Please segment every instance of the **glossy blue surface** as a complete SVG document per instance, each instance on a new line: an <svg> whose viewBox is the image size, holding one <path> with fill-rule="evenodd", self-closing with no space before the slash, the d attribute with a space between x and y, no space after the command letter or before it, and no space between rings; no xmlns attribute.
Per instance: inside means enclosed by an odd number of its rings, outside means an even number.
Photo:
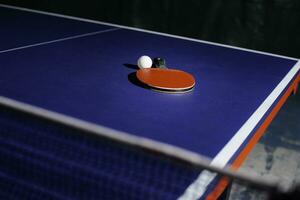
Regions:
<svg viewBox="0 0 300 200"><path fill-rule="evenodd" d="M44 46L30 48L0 55L0 60L2 66L0 93L5 96L64 114L140 136L149 138L187 149L211 157L215 156L271 92L293 66L295 61L226 48L127 30L117 30L117 31L56 43ZM134 63L139 56L144 55L164 57L170 67L181 69L193 74L197 81L195 89L190 93L178 95L167 94L154 92L132 84L128 79L128 75L136 71L125 66L126 63Z"/></svg>
<svg viewBox="0 0 300 200"><path fill-rule="evenodd" d="M52 40L83 34L91 32L105 30L111 28L111 27L89 23L54 17L33 13L23 11L19 11L1 7L0 10L0 51L19 47L27 45L31 45L36 43L45 42Z"/></svg>

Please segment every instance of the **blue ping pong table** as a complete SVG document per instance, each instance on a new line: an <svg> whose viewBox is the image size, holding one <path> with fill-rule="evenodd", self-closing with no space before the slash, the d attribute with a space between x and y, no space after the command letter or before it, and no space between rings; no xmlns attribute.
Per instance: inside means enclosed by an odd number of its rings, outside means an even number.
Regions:
<svg viewBox="0 0 300 200"><path fill-rule="evenodd" d="M290 94L295 92L300 79L299 72L300 64L297 59L182 37L44 12L1 5L0 10L0 186L0 199L204 199L214 191L219 179L216 174L196 169L181 162L175 162L165 157L161 158L159 154L172 155L183 160L210 159L210 165L222 168L230 165L237 169ZM170 68L180 69L193 74L196 80L195 88L191 92L183 94L169 94L152 91L139 86L134 80L137 58L142 55L165 58ZM128 146L120 145L127 142ZM149 148L156 152L149 152Z"/></svg>

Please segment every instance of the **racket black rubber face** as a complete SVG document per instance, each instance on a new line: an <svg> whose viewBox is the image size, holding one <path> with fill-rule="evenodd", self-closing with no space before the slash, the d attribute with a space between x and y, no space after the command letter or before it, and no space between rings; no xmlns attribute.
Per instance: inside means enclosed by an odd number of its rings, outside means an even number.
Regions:
<svg viewBox="0 0 300 200"><path fill-rule="evenodd" d="M164 59L159 57L157 57L153 59L153 65L156 69L157 68L167 69L166 63Z"/></svg>

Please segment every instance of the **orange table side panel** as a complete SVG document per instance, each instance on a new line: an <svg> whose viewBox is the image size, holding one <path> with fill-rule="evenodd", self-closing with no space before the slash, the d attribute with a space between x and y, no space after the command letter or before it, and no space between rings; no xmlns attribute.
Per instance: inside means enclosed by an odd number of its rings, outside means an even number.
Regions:
<svg viewBox="0 0 300 200"><path fill-rule="evenodd" d="M262 136L265 131L280 109L286 101L289 96L293 93L295 94L297 90L298 85L300 81L300 73L296 78L289 87L281 98L262 124L258 129L254 135L242 151L230 166L232 170L236 171L242 164L243 162L254 147L255 145ZM218 198L221 195L228 185L230 181L227 177L226 178L225 176L220 179L218 183L214 189L206 198L206 200L214 200Z"/></svg>

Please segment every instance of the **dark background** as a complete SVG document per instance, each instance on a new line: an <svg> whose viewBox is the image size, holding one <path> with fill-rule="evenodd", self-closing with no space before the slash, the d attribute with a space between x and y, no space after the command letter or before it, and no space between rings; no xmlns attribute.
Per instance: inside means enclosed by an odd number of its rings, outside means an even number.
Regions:
<svg viewBox="0 0 300 200"><path fill-rule="evenodd" d="M258 50L300 58L300 0L150 0L146 1L140 0L53 0L0 0L1 3L15 5L35 9L70 15L141 28L190 37L221 43Z"/></svg>

